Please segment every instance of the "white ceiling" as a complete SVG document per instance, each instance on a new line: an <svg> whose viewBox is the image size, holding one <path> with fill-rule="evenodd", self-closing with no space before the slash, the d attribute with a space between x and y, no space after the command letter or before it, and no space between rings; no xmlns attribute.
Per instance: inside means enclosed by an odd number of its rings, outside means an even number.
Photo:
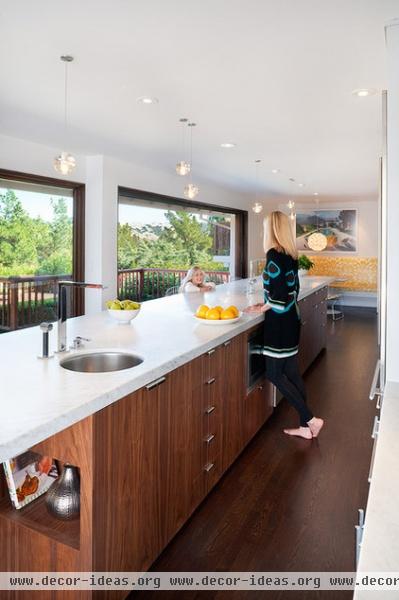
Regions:
<svg viewBox="0 0 399 600"><path fill-rule="evenodd" d="M173 168L180 155L179 117L188 117L198 123L194 135L194 172L200 180L206 179L241 189L253 190L255 182L254 158L263 159L259 171L259 185L264 194L309 197L317 190L321 198L364 199L376 198L381 134L380 116L381 104L380 94L362 99L350 95L353 89L366 87L381 90L386 88L384 23L399 15L399 0L93 0L58 2L51 0L0 0L0 132L61 148L64 144L63 127L63 67L58 56L69 53L76 57L70 68L70 122L67 149L76 153L113 155L156 168ZM159 97L157 106L139 105L135 98L146 95ZM229 140L238 144L234 150L222 150L219 144ZM302 189L287 180L291 177L306 184ZM282 169L276 176L270 172L273 168Z"/></svg>

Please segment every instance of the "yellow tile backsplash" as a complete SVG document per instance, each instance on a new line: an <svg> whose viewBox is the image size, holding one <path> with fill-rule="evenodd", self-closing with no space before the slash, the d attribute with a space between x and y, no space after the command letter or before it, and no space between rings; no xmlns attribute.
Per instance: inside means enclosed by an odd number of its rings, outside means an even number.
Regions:
<svg viewBox="0 0 399 600"><path fill-rule="evenodd" d="M314 255L308 257L314 262L314 266L309 272L310 276L314 275L333 276L347 280L343 282L339 282L338 287L344 288L350 291L360 291L375 292L377 289L377 277L378 261L376 257L351 257L341 256L337 257L333 256Z"/></svg>

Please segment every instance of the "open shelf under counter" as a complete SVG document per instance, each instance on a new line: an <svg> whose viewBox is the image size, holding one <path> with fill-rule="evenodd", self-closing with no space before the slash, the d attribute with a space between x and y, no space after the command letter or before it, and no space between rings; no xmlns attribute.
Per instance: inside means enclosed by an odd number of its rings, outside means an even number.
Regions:
<svg viewBox="0 0 399 600"><path fill-rule="evenodd" d="M29 504L18 510L13 507L8 496L0 499L0 519L5 519L13 521L22 526L26 527L46 536L58 542L79 550L80 546L80 518L69 521L63 521L52 516L47 510L45 503L46 494L44 494Z"/></svg>

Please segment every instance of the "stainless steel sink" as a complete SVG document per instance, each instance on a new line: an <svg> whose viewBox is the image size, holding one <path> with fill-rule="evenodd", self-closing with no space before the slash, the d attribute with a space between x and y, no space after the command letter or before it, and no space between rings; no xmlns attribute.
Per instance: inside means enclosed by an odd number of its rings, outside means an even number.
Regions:
<svg viewBox="0 0 399 600"><path fill-rule="evenodd" d="M97 373L117 371L132 368L142 363L143 359L138 356L128 353L112 351L106 351L87 354L71 355L60 362L61 366L66 369L77 372L93 373Z"/></svg>

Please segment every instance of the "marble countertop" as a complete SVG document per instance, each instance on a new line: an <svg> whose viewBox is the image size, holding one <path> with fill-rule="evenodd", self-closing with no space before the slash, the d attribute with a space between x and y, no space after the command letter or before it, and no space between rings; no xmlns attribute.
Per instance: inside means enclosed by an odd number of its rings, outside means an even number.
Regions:
<svg viewBox="0 0 399 600"><path fill-rule="evenodd" d="M386 383L381 410L379 429L372 473L369 496L365 513L365 526L361 546L358 572L399 572L399 437L399 383ZM398 598L398 591L379 591L355 590L354 599L359 600L374 598Z"/></svg>
<svg viewBox="0 0 399 600"><path fill-rule="evenodd" d="M241 310L250 304L263 301L262 284L258 279L254 295L247 296L247 280L238 280L217 287L215 292L183 294L146 302L137 318L127 325L119 325L104 311L95 315L78 317L67 321L68 344L78 335L91 339L79 353L86 353L101 349L132 352L143 358L143 363L131 369L108 373L80 373L68 371L59 365L65 354L46 360L38 360L41 349L42 337L39 326L0 335L0 377L1 385L0 408L0 462L17 455L32 446L144 386L212 348L262 322L265 315L243 315L238 322L215 327L200 324L192 317L200 303L226 306L234 304ZM301 281L300 299L329 284L333 277L303 277ZM50 351L55 348L57 334L56 325L50 335Z"/></svg>

